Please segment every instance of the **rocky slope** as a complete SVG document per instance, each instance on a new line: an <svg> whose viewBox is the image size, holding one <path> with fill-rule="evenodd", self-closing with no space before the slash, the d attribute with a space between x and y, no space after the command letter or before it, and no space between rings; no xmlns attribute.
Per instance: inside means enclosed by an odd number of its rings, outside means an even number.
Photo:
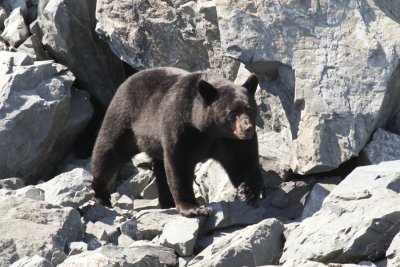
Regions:
<svg viewBox="0 0 400 267"><path fill-rule="evenodd" d="M400 4L392 0L304 1L282 0L252 1L224 0L172 1L150 0L2 0L0 4L0 262L0 266L308 266L400 266L400 135L400 66ZM260 160L265 171L266 196L255 209L239 202L226 174L217 162L210 161L198 165L194 187L199 202L210 206L214 210L209 218L182 218L175 209L159 210L151 161L143 153L137 156L121 170L112 198L113 208L109 209L92 202L91 175L87 157L102 115L118 85L134 71L157 66L175 66L192 71L211 69L239 83L251 72L256 72L261 82L256 94L260 115L258 121Z"/></svg>

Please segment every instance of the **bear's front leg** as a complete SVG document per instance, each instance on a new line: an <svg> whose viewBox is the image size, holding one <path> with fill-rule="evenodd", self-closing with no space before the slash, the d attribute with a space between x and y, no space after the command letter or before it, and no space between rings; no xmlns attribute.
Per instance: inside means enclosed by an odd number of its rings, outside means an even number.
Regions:
<svg viewBox="0 0 400 267"><path fill-rule="evenodd" d="M248 178L238 186L238 195L240 200L252 206L257 206L260 195L264 189L263 180L261 172L261 168L258 163L257 163L252 166L252 167L249 172L245 174Z"/></svg>
<svg viewBox="0 0 400 267"><path fill-rule="evenodd" d="M180 214L185 217L208 216L211 214L211 209L203 206L199 207L196 201L193 189L194 171L195 163L188 160L188 156L185 157L184 153L180 153L176 151L172 152L173 151L164 150L164 161L167 180L173 198L177 209Z"/></svg>

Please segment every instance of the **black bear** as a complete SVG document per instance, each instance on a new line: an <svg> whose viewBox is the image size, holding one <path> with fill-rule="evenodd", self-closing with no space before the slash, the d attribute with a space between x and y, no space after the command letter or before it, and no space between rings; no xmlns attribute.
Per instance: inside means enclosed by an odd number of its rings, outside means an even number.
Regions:
<svg viewBox="0 0 400 267"><path fill-rule="evenodd" d="M253 205L257 201L263 186L261 170L259 160L257 136L255 130L255 122L257 111L254 95L258 82L257 77L252 74L241 87L217 75L207 72L197 72L191 73L175 68L153 68L136 73L126 80L118 89L108 108L94 147L91 164L92 173L94 178L92 186L95 192L95 199L104 205L110 205L110 194L108 190L108 182L131 157L140 152L145 152L152 158L159 195L159 203L162 208L176 207L180 214L188 217L210 214L210 209L197 206L193 190L194 170L196 164L210 158L220 162L227 172L233 185L238 188L238 193L241 200Z"/></svg>

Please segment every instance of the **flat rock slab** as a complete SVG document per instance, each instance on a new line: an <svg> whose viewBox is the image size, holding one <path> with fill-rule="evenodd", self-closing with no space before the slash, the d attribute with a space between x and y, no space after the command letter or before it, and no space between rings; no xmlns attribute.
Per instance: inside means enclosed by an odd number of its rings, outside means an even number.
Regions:
<svg viewBox="0 0 400 267"><path fill-rule="evenodd" d="M258 266L277 263L281 254L281 250L283 245L283 224L275 219L267 219L256 224L249 226L242 230L236 231L219 239L218 239L189 262L188 266L192 267L221 266L231 267L252 266Z"/></svg>
<svg viewBox="0 0 400 267"><path fill-rule="evenodd" d="M42 201L38 201L27 198L23 198L14 196L6 196L0 198L0 213L2 216L0 219L0 251L2 251L0 258L0 266L7 266L22 257L38 255L45 258L49 261L58 253L63 253L69 242L78 241L83 240L84 231L84 227L81 222L79 213L75 210L69 207L64 207L52 205Z"/></svg>
<svg viewBox="0 0 400 267"><path fill-rule="evenodd" d="M312 260L324 263L337 262L337 263L356 262L367 259L371 260L380 259L384 256L393 238L400 230L400 200L399 196L400 188L400 161L393 161L364 167L357 168L349 175L325 198L321 210L305 220L296 228L291 231L286 241L283 254L280 260L284 264L288 259L305 260Z"/></svg>

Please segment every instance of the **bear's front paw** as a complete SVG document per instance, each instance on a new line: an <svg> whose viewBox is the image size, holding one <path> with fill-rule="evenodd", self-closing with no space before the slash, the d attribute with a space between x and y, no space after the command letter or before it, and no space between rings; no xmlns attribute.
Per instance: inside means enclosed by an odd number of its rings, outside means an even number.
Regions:
<svg viewBox="0 0 400 267"><path fill-rule="evenodd" d="M242 182L238 188L238 196L240 200L254 207L257 207L260 194L261 190L250 186L245 182Z"/></svg>
<svg viewBox="0 0 400 267"><path fill-rule="evenodd" d="M185 202L178 202L176 205L176 207L178 211L182 216L192 218L190 217L205 216L210 216L212 211L211 208L203 206L199 207L197 205Z"/></svg>

